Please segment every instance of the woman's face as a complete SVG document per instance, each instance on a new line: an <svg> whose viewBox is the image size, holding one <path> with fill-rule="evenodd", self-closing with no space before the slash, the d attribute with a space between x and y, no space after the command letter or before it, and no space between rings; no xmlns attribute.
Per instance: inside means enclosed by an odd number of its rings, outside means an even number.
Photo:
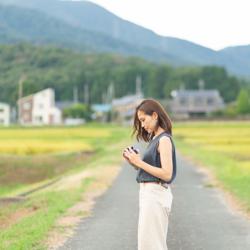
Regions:
<svg viewBox="0 0 250 250"><path fill-rule="evenodd" d="M148 115L143 111L138 110L137 115L138 118L141 124L141 127L145 129L148 133L151 133L155 131L157 122L157 117L156 113L151 114L153 115Z"/></svg>

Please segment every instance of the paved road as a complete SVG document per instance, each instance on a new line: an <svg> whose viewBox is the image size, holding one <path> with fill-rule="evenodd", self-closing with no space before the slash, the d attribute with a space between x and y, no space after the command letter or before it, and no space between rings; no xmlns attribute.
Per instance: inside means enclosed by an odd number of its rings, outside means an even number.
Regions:
<svg viewBox="0 0 250 250"><path fill-rule="evenodd" d="M170 218L168 238L168 244L169 250L245 250L250 249L250 222L230 210L226 205L220 192L214 188L210 188L206 187L206 183L205 176L194 167L179 156L178 157L178 173L175 183L172 187L174 197L172 211ZM138 197L138 186L135 180L136 171L132 168L125 164L122 170L110 189L102 196L97 201L92 217L83 219L76 230L75 235L65 243L61 250L137 250L137 244Z"/></svg>

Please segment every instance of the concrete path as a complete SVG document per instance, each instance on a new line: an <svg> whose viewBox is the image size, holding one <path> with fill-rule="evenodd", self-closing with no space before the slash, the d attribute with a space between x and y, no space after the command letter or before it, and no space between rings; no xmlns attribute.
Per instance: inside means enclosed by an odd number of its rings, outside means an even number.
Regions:
<svg viewBox="0 0 250 250"><path fill-rule="evenodd" d="M168 236L169 248L171 250L245 250L250 249L250 221L245 219L228 207L223 197L223 194L216 188L207 187L207 178L196 168L189 163L179 157L178 158L178 166L179 164L178 178L173 189L174 197L173 212L171 216L171 222Z"/></svg>
<svg viewBox="0 0 250 250"><path fill-rule="evenodd" d="M168 238L168 244L169 250L245 250L250 249L250 222L228 208L220 191L214 188L210 188L206 187L206 178L194 167L179 156L178 157L178 166L177 177L172 189L174 197L172 211L170 219ZM82 220L77 229L74 236L66 242L59 250L137 250L137 244L138 197L138 185L135 180L136 172L133 168L125 164L122 170L110 189L101 197L97 201L92 217L87 218Z"/></svg>
<svg viewBox="0 0 250 250"><path fill-rule="evenodd" d="M73 238L69 239L66 243L60 250L128 250L137 248L137 232L138 210L138 185L135 181L136 170L125 164L123 168L111 187L105 194L97 199L93 212L91 217L82 220Z"/></svg>

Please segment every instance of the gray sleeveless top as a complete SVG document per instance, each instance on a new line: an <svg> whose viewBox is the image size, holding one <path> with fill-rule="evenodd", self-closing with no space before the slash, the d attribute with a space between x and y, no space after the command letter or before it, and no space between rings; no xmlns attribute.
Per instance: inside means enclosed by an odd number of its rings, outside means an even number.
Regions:
<svg viewBox="0 0 250 250"><path fill-rule="evenodd" d="M164 181L148 173L142 169L139 169L137 175L136 180L138 183L143 182L160 182L170 184L174 179L176 175L176 159L175 148L174 143L171 136L166 132L163 132L151 140L148 145L143 157L142 160L151 165L155 167L161 168L160 155L158 151L157 150L159 143L160 138L164 136L166 136L170 138L172 145L172 153L173 171L171 179L168 181Z"/></svg>

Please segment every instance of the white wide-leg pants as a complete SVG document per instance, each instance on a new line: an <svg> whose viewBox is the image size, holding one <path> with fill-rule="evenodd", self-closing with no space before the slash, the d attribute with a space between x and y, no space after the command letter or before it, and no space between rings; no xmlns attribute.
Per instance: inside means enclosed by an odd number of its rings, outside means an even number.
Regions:
<svg viewBox="0 0 250 250"><path fill-rule="evenodd" d="M140 183L139 200L139 211L138 234L138 250L167 250L167 234L168 228L169 216L171 209L173 197L170 186L167 188L160 185L156 183Z"/></svg>

